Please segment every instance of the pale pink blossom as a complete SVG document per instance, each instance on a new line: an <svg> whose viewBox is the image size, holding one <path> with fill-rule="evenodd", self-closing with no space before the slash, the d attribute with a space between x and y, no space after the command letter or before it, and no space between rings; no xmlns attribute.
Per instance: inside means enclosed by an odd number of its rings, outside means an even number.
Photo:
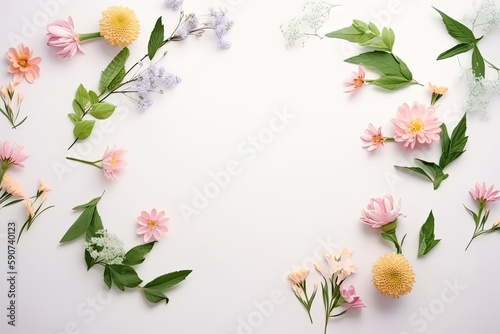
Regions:
<svg viewBox="0 0 500 334"><path fill-rule="evenodd" d="M328 268L324 268L318 264L314 264L316 269L320 274L326 278L331 278L336 274L337 283L339 283L345 279L348 276L354 273L357 269L354 265L351 257L352 253L349 249L345 248L333 254L325 253L324 256L328 264Z"/></svg>
<svg viewBox="0 0 500 334"><path fill-rule="evenodd" d="M435 114L435 108L431 106L427 108L425 105L414 102L413 106L411 107L406 103L398 108L397 118L392 119L392 123L396 126L396 134L393 139L397 142L405 142L404 146L414 148L417 141L421 144L425 143L429 144L436 140L440 139L441 130L440 126L442 123Z"/></svg>
<svg viewBox="0 0 500 334"><path fill-rule="evenodd" d="M361 137L362 140L366 142L362 144L362 147L367 149L368 151L372 151L379 147L380 146L384 146L384 141L387 139L382 135L381 131L381 127L378 128L378 131L372 124L368 124L368 129L365 130L363 135Z"/></svg>
<svg viewBox="0 0 500 334"><path fill-rule="evenodd" d="M469 190L470 194L474 199L480 203L491 202L500 200L500 196L497 196L500 192L499 190L494 190L494 186L493 185L488 188L487 187L484 181L483 184L476 183L474 187Z"/></svg>
<svg viewBox="0 0 500 334"><path fill-rule="evenodd" d="M392 222L396 221L399 216L404 216L400 213L401 201L396 202L391 195L387 195L382 198L371 198L367 208L363 210L361 220L362 222L371 226L374 228L379 228Z"/></svg>
<svg viewBox="0 0 500 334"><path fill-rule="evenodd" d="M347 89L345 92L346 93L352 94L361 88L362 86L367 84L365 78L365 71L363 66L359 65L358 70L358 72L354 72L354 70L351 74L351 78L347 79L345 82Z"/></svg>
<svg viewBox="0 0 500 334"><path fill-rule="evenodd" d="M362 301L359 296L357 296L355 289L352 285L347 289L343 289L342 283L339 287L342 298L348 303L350 304L350 307L355 308L365 307L364 303Z"/></svg>
<svg viewBox="0 0 500 334"><path fill-rule="evenodd" d="M154 209L149 213L142 210L141 215L137 218L140 226L137 230L137 234L141 235L142 233L144 236L144 242L148 242L151 238L157 241L161 238L161 233L167 232L168 230L165 224L170 218L165 218L165 213L164 211L157 213L156 209Z"/></svg>
<svg viewBox="0 0 500 334"><path fill-rule="evenodd" d="M22 43L16 48L9 48L7 54L7 58L11 64L8 68L8 72L14 74L13 82L17 85L22 82L24 77L29 83L33 83L33 82L39 75L40 69L38 65L42 62L40 57L33 57L33 51L29 47L25 47Z"/></svg>
<svg viewBox="0 0 500 334"><path fill-rule="evenodd" d="M55 48L60 50L56 53L63 58L67 58L69 60L79 51L83 53L83 51L80 45L79 35L75 32L72 18L68 16L68 21L61 20L57 20L47 26L47 28L49 39L47 45Z"/></svg>
<svg viewBox="0 0 500 334"><path fill-rule="evenodd" d="M16 144L11 144L7 141L5 142L0 142L0 162L2 169L5 165L7 168L13 165L20 167L24 167L23 163L29 156L22 154L23 146Z"/></svg>
<svg viewBox="0 0 500 334"><path fill-rule="evenodd" d="M123 168L127 165L123 157L127 151L123 149L118 149L118 150L114 147L112 148L108 147L105 152L102 159L102 166L104 174L107 179L114 180L114 172Z"/></svg>

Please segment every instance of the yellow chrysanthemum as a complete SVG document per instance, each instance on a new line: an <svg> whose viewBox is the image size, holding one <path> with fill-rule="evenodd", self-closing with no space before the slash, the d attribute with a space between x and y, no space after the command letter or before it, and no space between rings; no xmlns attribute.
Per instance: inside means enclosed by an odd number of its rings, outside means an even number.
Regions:
<svg viewBox="0 0 500 334"><path fill-rule="evenodd" d="M379 258L372 266L372 272L373 276L372 281L375 287L383 294L395 298L399 298L399 296L409 293L412 289L413 285L415 282L415 275L409 262L404 256L393 252L392 254L386 254Z"/></svg>
<svg viewBox="0 0 500 334"><path fill-rule="evenodd" d="M119 6L111 6L102 12L102 19L99 21L100 25L100 33L108 43L114 46L126 47L138 38L140 30L139 21L134 11L127 7Z"/></svg>

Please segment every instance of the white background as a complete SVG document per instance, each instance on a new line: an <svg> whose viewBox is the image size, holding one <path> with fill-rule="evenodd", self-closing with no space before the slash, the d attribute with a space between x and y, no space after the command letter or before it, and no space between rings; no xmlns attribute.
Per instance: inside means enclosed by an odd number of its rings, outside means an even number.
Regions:
<svg viewBox="0 0 500 334"><path fill-rule="evenodd" d="M304 46L286 50L279 26L300 13L304 0L233 0L229 16L235 19L234 29L226 36L234 43L230 50L219 50L214 34L172 44L162 65L183 79L176 88L156 97L154 106L143 112L127 99L116 97L108 100L121 106L100 133L66 151L73 139L72 124L66 116L79 83L96 90L100 73L118 50L99 40L83 44L84 52L68 62L59 58L46 44L45 24L72 15L78 33L97 31L100 12L112 4L130 5L141 20L141 38L130 46L130 64L144 55L149 35L158 16L163 15L169 33L178 17L159 0L145 2L98 0L59 2L45 13L41 1L29 0L2 4L0 50L7 51L13 35L21 36L42 60L40 78L32 85L23 82L18 88L26 94L22 112L30 117L18 130L11 130L6 120L0 120L0 141L11 140L23 145L27 154L26 168L9 170L32 195L41 176L53 189L47 203L57 206L39 218L18 244L18 302L17 327L6 326L5 308L7 285L2 278L1 333L208 333L212 334L257 333L323 333L323 308L320 294L312 309L315 324L309 324L306 313L294 297L284 277L294 268L320 261L324 248L350 247L358 272L349 278L367 307L349 311L345 316L330 321L329 332L376 333L497 333L496 301L500 296L498 277L499 235L488 235L475 240L467 252L463 251L473 231L473 221L462 206L476 207L467 191L478 181L500 186L498 148L499 99L492 99L487 116L469 115L467 152L445 170L451 175L436 192L426 180L395 170L393 164L410 164L414 157L438 161L440 143L410 151L393 142L371 154L362 149L359 137L370 122L393 135L392 119L401 103L430 103L429 89L414 85L393 93L367 86L351 97L343 92L343 81L356 67L342 60L362 50L342 40L311 40ZM438 115L452 128L464 111L467 94L456 58L435 62L437 55L455 44L431 4L457 19L474 11L469 1L443 1L347 1L334 10L322 33L348 26L353 18L391 26L396 34L395 53L406 62L417 80L451 88L439 102ZM169 229L137 271L144 282L169 271L194 269L186 281L168 292L170 304L150 305L137 289L123 294L114 287L108 295L100 267L86 271L81 240L62 245L57 242L78 216L70 210L107 190L98 207L106 228L124 240L127 249L143 242L135 233L139 212L156 208L167 212ZM398 299L382 296L371 284L371 264L384 253L392 251L392 245L379 237L379 232L361 223L358 217L370 198L390 194L402 198L404 218L399 219L398 236L408 233L403 251L414 267L417 281L411 294ZM196 192L212 181L209 174L224 170L229 161L239 161L241 172L187 224L179 209L182 204L191 205ZM127 148L127 165L114 182L106 180L99 169L66 162L66 154L78 154L90 160L100 159L107 145ZM237 148L269 126L276 110L285 110L295 117L251 160ZM429 255L417 260L418 231L432 208L436 219L436 237L444 239ZM480 43L484 58L499 64L498 28ZM21 205L0 211L1 225L12 219L23 222L25 209ZM185 12L205 13L212 0L185 0ZM1 259L4 264L6 227L2 227ZM500 217L498 204L491 205L491 222ZM2 84L8 83L7 62L3 60ZM463 67L470 65L470 52L460 58ZM320 281L320 275L312 272L308 282ZM461 287L453 293L448 284L457 284ZM29 23L36 29L26 34ZM258 305L266 304L266 310L260 311Z"/></svg>

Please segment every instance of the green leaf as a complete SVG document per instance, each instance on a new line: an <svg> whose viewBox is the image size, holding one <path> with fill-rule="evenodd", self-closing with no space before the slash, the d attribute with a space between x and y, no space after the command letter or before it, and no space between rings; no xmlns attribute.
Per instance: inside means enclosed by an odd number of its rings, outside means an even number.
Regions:
<svg viewBox="0 0 500 334"><path fill-rule="evenodd" d="M112 285L112 281L110 265L106 264L105 266L104 275L104 281L105 283L108 287L110 289Z"/></svg>
<svg viewBox="0 0 500 334"><path fill-rule="evenodd" d="M153 303L157 303L163 301L164 299L167 305L169 301L169 300L162 292L154 289L144 288L142 290L145 296L149 302Z"/></svg>
<svg viewBox="0 0 500 334"><path fill-rule="evenodd" d="M394 31L390 28L383 27L382 34L381 36L384 43L388 48L391 52L395 41L395 36Z"/></svg>
<svg viewBox="0 0 500 334"><path fill-rule="evenodd" d="M84 114L84 110L82 106L78 103L76 99L74 99L72 104L75 114L81 117L83 117Z"/></svg>
<svg viewBox="0 0 500 334"><path fill-rule="evenodd" d="M123 261L123 264L128 265L136 265L142 263L145 259L145 255L146 255L150 252L153 247L155 243L156 242L151 242L149 243L137 246L131 249L127 252Z"/></svg>
<svg viewBox="0 0 500 334"><path fill-rule="evenodd" d="M371 81L370 83L372 84L388 90L396 90L405 86L412 84L412 82L407 80L408 79L398 76L384 76L379 79Z"/></svg>
<svg viewBox="0 0 500 334"><path fill-rule="evenodd" d="M433 214L432 209L426 221L422 226L420 230L419 239L418 257L420 257L427 254L430 250L436 246L440 239L435 240L434 229L434 218Z"/></svg>
<svg viewBox="0 0 500 334"><path fill-rule="evenodd" d="M86 232L88 228L92 221L95 210L95 207L90 207L85 210L68 230L65 234L60 241L61 243L73 240L77 238Z"/></svg>
<svg viewBox="0 0 500 334"><path fill-rule="evenodd" d="M150 60L152 60L158 49L162 46L164 38L164 26L162 23L162 19L161 15L158 19L152 32L150 38L148 45L148 55Z"/></svg>
<svg viewBox="0 0 500 334"><path fill-rule="evenodd" d="M171 287L183 281L193 270L182 270L180 271L172 272L158 277L153 280L145 285L144 288L151 288L155 290L161 291Z"/></svg>
<svg viewBox="0 0 500 334"><path fill-rule="evenodd" d="M87 268L87 271L92 267L95 265L95 259L91 257L90 253L89 251L85 249L85 251L84 256Z"/></svg>
<svg viewBox="0 0 500 334"><path fill-rule="evenodd" d="M108 91L112 91L116 89L122 82L125 77L126 73L125 67L122 67L120 71L117 75L112 81L107 88Z"/></svg>
<svg viewBox="0 0 500 334"><path fill-rule="evenodd" d="M476 77L485 77L485 63L483 58L476 44L474 42L472 57L472 69Z"/></svg>
<svg viewBox="0 0 500 334"><path fill-rule="evenodd" d="M91 134L96 121L92 120L83 120L85 121L80 121L76 123L73 132L75 137L76 137L81 140L88 138Z"/></svg>
<svg viewBox="0 0 500 334"><path fill-rule="evenodd" d="M466 43L470 43L476 40L472 31L464 25L450 17L441 11L434 7L433 7L441 16L444 23L449 34L456 39L461 42Z"/></svg>
<svg viewBox="0 0 500 334"><path fill-rule="evenodd" d="M465 209L469 212L468 213L472 215L475 223L476 224L476 228L479 223L479 218L477 214L468 208L464 205Z"/></svg>
<svg viewBox="0 0 500 334"><path fill-rule="evenodd" d="M120 290L124 291L124 287L134 288L138 286L142 281L138 276L135 270L131 267L126 265L120 264L114 264L106 266L109 267L109 273L111 280L115 285Z"/></svg>
<svg viewBox="0 0 500 334"><path fill-rule="evenodd" d="M116 107L115 105L105 102L99 102L101 103L92 104L90 111L90 112L95 118L100 119L106 119L112 115Z"/></svg>
<svg viewBox="0 0 500 334"><path fill-rule="evenodd" d="M352 42L357 43L362 35L364 35L364 31L361 31L357 29L353 26L348 26L350 27L343 28L339 30L328 33L324 36L331 38L335 38L342 39Z"/></svg>
<svg viewBox="0 0 500 334"><path fill-rule="evenodd" d="M361 31L366 32L368 29L369 31L369 25L362 21L355 19L353 19L353 21L352 26L357 29Z"/></svg>
<svg viewBox="0 0 500 334"><path fill-rule="evenodd" d="M439 166L443 169L446 166L445 161L447 158L449 154L450 146L450 137L449 137L446 125L444 123L440 125L441 131L441 138L442 154L440 158Z"/></svg>
<svg viewBox="0 0 500 334"><path fill-rule="evenodd" d="M89 95L89 99L91 104L99 103L99 99L97 94L93 91L91 89L88 93Z"/></svg>
<svg viewBox="0 0 500 334"><path fill-rule="evenodd" d="M395 56L394 56L400 67L400 71L403 76L410 81L413 79L412 74L408 67L407 66L399 57Z"/></svg>
<svg viewBox="0 0 500 334"><path fill-rule="evenodd" d="M125 47L120 51L101 74L101 78L99 84L99 90L101 94L105 92L107 88L110 84L120 72L124 66L130 54L129 49Z"/></svg>
<svg viewBox="0 0 500 334"><path fill-rule="evenodd" d="M443 124L441 127L442 131L441 140L443 141L442 146L442 154L439 162L439 166L443 169L452 162L465 152L465 147L468 140L468 136L466 136L467 125L466 120L466 113L464 115L453 131L450 140L446 140L448 136L446 126Z"/></svg>
<svg viewBox="0 0 500 334"><path fill-rule="evenodd" d="M86 106L89 102L89 95L87 91L82 84L80 84L76 92L75 96L75 100L83 110Z"/></svg>
<svg viewBox="0 0 500 334"><path fill-rule="evenodd" d="M351 63L357 64L376 69L382 74L386 76L405 77L402 72L402 66L395 57L391 54L387 52L381 51L374 51L368 52L346 59L345 61ZM403 68L408 68L404 64Z"/></svg>
<svg viewBox="0 0 500 334"><path fill-rule="evenodd" d="M370 22L369 21L368 28L368 29L374 33L374 34L379 35L380 35L380 32L378 28L374 23Z"/></svg>
<svg viewBox="0 0 500 334"><path fill-rule="evenodd" d="M74 113L69 113L68 116L75 125L76 123L81 121L82 120L81 117Z"/></svg>
<svg viewBox="0 0 500 334"><path fill-rule="evenodd" d="M79 205L73 208L72 210L86 209L90 207L96 206L102 197L102 194L101 196L93 199L87 203L85 204Z"/></svg>
<svg viewBox="0 0 500 334"><path fill-rule="evenodd" d="M404 169L409 170L415 172L424 176L432 182L433 182L433 180L422 168L418 167L411 167L399 166L395 165L395 167Z"/></svg>
<svg viewBox="0 0 500 334"><path fill-rule="evenodd" d="M420 159L415 159L424 165L431 173L432 177L433 175L433 180L434 190L438 189L442 181L446 179L450 175L444 173L441 167L436 164L432 162L428 162Z"/></svg>
<svg viewBox="0 0 500 334"><path fill-rule="evenodd" d="M441 60L449 58L459 54L464 53L472 49L474 44L472 43L461 43L442 53L438 56L437 60Z"/></svg>
<svg viewBox="0 0 500 334"><path fill-rule="evenodd" d="M391 233L386 233L382 232L381 235L382 238L386 240L391 241L395 246L398 254L402 253L401 252L401 250L395 232Z"/></svg>

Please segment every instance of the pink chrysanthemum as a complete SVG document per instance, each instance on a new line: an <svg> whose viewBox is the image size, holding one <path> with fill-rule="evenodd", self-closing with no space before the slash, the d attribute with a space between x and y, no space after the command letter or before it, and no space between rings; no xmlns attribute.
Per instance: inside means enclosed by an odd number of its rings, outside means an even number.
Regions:
<svg viewBox="0 0 500 334"><path fill-rule="evenodd" d="M354 72L354 70L351 74L351 78L346 80L345 83L347 90L344 92L347 93L352 94L358 90L364 85L367 84L365 78L365 72L364 67L360 65L358 68L358 72Z"/></svg>
<svg viewBox="0 0 500 334"><path fill-rule="evenodd" d="M68 21L61 20L57 20L47 26L49 40L47 44L48 46L53 47L60 50L56 53L63 58L68 58L69 61L78 51L84 53L80 45L79 35L75 32L72 18L68 16Z"/></svg>
<svg viewBox="0 0 500 334"><path fill-rule="evenodd" d="M161 238L161 233L167 232L168 230L165 224L170 218L165 218L165 213L164 211L157 213L156 209L153 209L150 214L145 211L142 211L140 216L137 218L140 226L137 230L138 235L144 234L144 242L148 242L151 238L157 241Z"/></svg>
<svg viewBox="0 0 500 334"><path fill-rule="evenodd" d="M362 144L362 147L367 149L368 151L372 151L380 146L384 146L384 142L386 138L382 136L381 129L381 127L378 128L378 131L372 124L368 124L368 129L365 130L363 135L360 138L366 142Z"/></svg>
<svg viewBox="0 0 500 334"><path fill-rule="evenodd" d="M108 147L105 152L102 159L102 166L104 174L107 179L114 180L114 171L124 168L127 164L123 158L127 151L123 149L118 149L117 151L115 147L112 148Z"/></svg>
<svg viewBox="0 0 500 334"><path fill-rule="evenodd" d="M494 186L490 186L488 189L484 181L483 184L476 183L474 188L469 189L470 194L474 199L480 203L491 202L500 200L500 196L496 196L498 195L500 191L498 190L494 190Z"/></svg>
<svg viewBox="0 0 500 334"><path fill-rule="evenodd" d="M2 167L6 166L7 168L13 165L21 167L25 167L22 163L30 156L28 156L22 153L23 146L15 144L11 144L7 141L5 142L0 142L0 162Z"/></svg>
<svg viewBox="0 0 500 334"><path fill-rule="evenodd" d="M363 210L361 220L362 222L371 226L374 228L380 228L385 225L389 224L397 220L398 216L404 216L400 213L401 201L396 202L391 195L387 195L382 198L371 198L369 204L366 209Z"/></svg>
<svg viewBox="0 0 500 334"><path fill-rule="evenodd" d="M441 131L440 125L443 123L434 115L435 111L435 107L430 107L426 108L425 105L414 102L413 106L411 107L406 103L398 108L397 118L392 119L392 123L396 126L396 134L393 139L397 142L404 142L405 147L409 146L413 149L417 141L422 144L425 143L429 144L436 140L439 140Z"/></svg>
<svg viewBox="0 0 500 334"><path fill-rule="evenodd" d="M340 292L342 297L346 302L350 304L350 307L355 308L365 307L364 303L362 301L359 296L357 296L355 289L352 285L347 289L344 289L342 285L340 285Z"/></svg>
<svg viewBox="0 0 500 334"><path fill-rule="evenodd" d="M25 47L22 43L16 48L9 48L9 51L7 53L7 57L11 64L8 68L8 72L14 74L13 82L17 85L22 82L24 77L29 83L33 83L34 80L38 78L40 70L38 65L42 62L40 57L33 57L33 51L29 47Z"/></svg>

